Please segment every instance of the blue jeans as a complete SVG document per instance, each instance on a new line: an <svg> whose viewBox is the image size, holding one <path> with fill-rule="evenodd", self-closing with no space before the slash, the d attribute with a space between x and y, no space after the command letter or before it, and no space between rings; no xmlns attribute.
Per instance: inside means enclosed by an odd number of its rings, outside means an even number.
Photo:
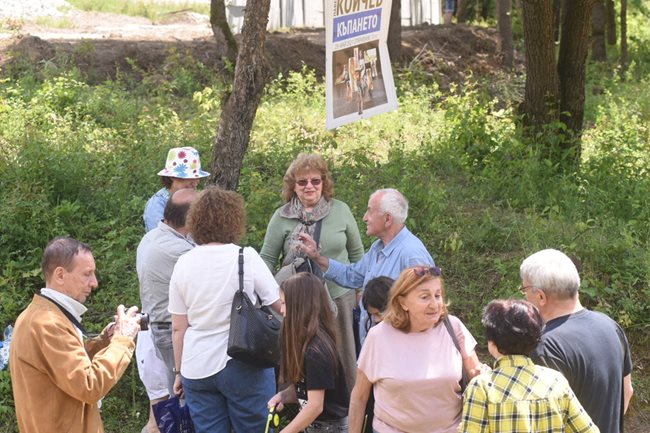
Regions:
<svg viewBox="0 0 650 433"><path fill-rule="evenodd" d="M231 358L223 370L209 377L201 379L188 379L182 376L182 382L186 400L194 425L196 433L231 433L231 428L236 433L264 432L266 424L268 411L266 402L275 394L275 375L273 369L263 369L251 366Z"/></svg>
<svg viewBox="0 0 650 433"><path fill-rule="evenodd" d="M455 0L445 0L445 12L453 12L455 8Z"/></svg>

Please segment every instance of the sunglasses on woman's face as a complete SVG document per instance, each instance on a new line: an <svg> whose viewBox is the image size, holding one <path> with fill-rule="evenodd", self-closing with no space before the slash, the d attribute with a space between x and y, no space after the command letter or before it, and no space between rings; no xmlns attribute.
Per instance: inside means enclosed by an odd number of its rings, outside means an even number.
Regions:
<svg viewBox="0 0 650 433"><path fill-rule="evenodd" d="M414 272L416 276L421 277L425 276L427 274L438 277L441 276L441 268L436 266L432 267L417 267L413 269Z"/></svg>
<svg viewBox="0 0 650 433"><path fill-rule="evenodd" d="M305 187L310 183L314 186L319 186L323 180L319 178L313 178L311 179L300 179L296 181L297 182L295 183L301 187Z"/></svg>

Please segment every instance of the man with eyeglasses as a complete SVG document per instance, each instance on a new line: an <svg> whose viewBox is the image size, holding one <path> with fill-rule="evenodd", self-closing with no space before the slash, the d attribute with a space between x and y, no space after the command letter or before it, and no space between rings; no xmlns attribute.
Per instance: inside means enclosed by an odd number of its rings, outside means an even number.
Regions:
<svg viewBox="0 0 650 433"><path fill-rule="evenodd" d="M408 200L398 191L394 189L380 189L371 195L368 203L368 207L363 219L367 226L366 232L368 236L374 236L378 238L372 245L369 250L358 262L347 265L321 255L312 237L305 233L298 235L303 243L301 247L303 252L315 262L323 270L325 278L332 280L342 286L354 289L365 287L370 280L376 277L384 276L396 279L404 268L420 265L434 266L434 261L421 240L411 233L404 224L408 214ZM365 323L368 316L362 304L360 323ZM361 343L365 339L366 331L361 325L359 331Z"/></svg>
<svg viewBox="0 0 650 433"><path fill-rule="evenodd" d="M527 300L537 306L545 323L544 332L536 349L530 355L535 363L555 369L563 373L581 404L602 432L623 433L623 417L633 393L631 378L632 364L629 345L623 330L617 323L604 314L587 310L580 304L579 295L580 277L574 264L568 256L558 250L547 249L538 252L525 259L520 266L520 274L522 281L521 291Z"/></svg>

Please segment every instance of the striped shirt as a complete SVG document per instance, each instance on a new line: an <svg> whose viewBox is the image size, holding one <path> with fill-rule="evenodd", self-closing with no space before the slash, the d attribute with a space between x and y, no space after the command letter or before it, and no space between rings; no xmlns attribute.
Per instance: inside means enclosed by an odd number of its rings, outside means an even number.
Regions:
<svg viewBox="0 0 650 433"><path fill-rule="evenodd" d="M507 355L498 359L492 372L480 375L471 381L464 394L463 412L459 431L463 433L487 432L512 433L553 433L557 432L598 433L598 428L580 404L563 375L555 370L535 365L528 357L520 355Z"/></svg>

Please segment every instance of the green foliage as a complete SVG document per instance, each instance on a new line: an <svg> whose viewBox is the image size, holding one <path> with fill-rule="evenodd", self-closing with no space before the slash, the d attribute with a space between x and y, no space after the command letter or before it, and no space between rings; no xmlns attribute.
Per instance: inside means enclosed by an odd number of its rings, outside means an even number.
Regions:
<svg viewBox="0 0 650 433"><path fill-rule="evenodd" d="M140 16L145 17L153 21L158 21L168 14L180 11L190 11L206 15L209 15L209 4L189 1L172 1L122 0L69 0L69 3L76 8L85 11L90 11L107 12L132 16Z"/></svg>
<svg viewBox="0 0 650 433"><path fill-rule="evenodd" d="M74 28L74 23L67 17L60 17L45 16L36 18L36 24L43 27L52 28Z"/></svg>
<svg viewBox="0 0 650 433"><path fill-rule="evenodd" d="M556 124L534 138L522 132L515 109L521 94L521 78L504 76L487 83L477 80L443 95L430 77L415 68L398 74L399 110L330 131L324 129L324 87L308 69L278 77L268 86L258 111L241 175L240 192L246 199L249 228L244 243L260 249L271 214L281 203L282 175L298 152L319 152L327 158L335 183L336 197L346 202L356 217L366 246L371 245L361 218L372 190L396 186L410 199L409 227L423 240L443 270L452 312L462 318L477 337L481 337L480 311L491 298L517 296L519 263L526 255L545 247L564 249L579 265L583 279L582 300L591 308L604 311L624 325L634 341L648 341L650 288L650 208L647 203L650 186L650 128L648 56L642 44L635 44L636 62L627 78L593 67L589 71L589 91L581 168L567 176L550 162L546 149L558 140ZM0 82L0 266L0 327L13 322L42 284L39 265L42 248L52 236L69 234L93 245L101 286L89 299L86 320L92 330L99 330L110 318L117 303L139 304L134 252L143 233L141 217L145 201L160 187L157 176L169 148L187 144L198 148L207 167L224 94L230 87L196 60L171 52L159 70L119 76L116 80L93 85L75 70L61 71L44 65L25 65ZM146 397L133 366L105 399L103 411L107 432L139 431L147 417ZM0 371L0 431L15 432L8 373Z"/></svg>
<svg viewBox="0 0 650 433"><path fill-rule="evenodd" d="M11 385L10 374L8 370L0 371L0 416L3 420L8 419L14 421L13 424L15 424L15 416L13 408L13 397ZM8 429L8 422L7 425L0 425L0 431L3 432Z"/></svg>

